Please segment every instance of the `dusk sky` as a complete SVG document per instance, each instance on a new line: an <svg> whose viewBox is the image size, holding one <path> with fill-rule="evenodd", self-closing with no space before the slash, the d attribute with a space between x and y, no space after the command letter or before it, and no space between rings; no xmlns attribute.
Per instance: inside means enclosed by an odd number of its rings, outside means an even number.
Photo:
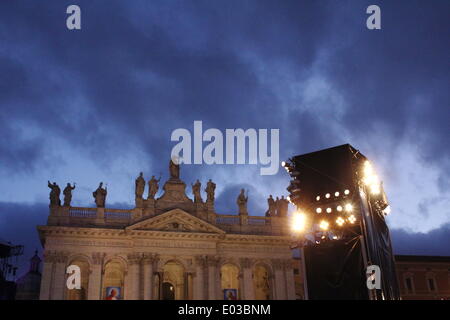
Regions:
<svg viewBox="0 0 450 320"><path fill-rule="evenodd" d="M194 120L202 120L205 129L280 129L280 161L295 155L349 143L371 159L383 182L393 210L388 218L395 254L450 255L450 152L449 131L450 115L449 76L450 2L446 0L418 1L265 1L220 0L208 1L137 0L129 1L0 1L0 239L27 246L22 260L27 261L35 249L41 249L35 225L46 224L50 191L46 180L56 181L62 189L69 182L76 182L73 198L73 206L95 206L92 193L101 181L108 184L107 208L131 208L134 204L134 182L141 170L146 180L162 174L162 182L168 179L168 162L174 142L170 140L173 129L184 128L192 132ZM198 178L204 186L209 178L216 182L216 211L225 214L237 213L236 198L241 188L249 189L249 213L262 216L266 210L268 194L287 196L289 177L281 167L277 175L261 176L259 165L183 165L180 177L186 182L188 195L192 197L190 184ZM71 3L81 7L81 30L67 30L66 9ZM381 30L368 30L366 8L373 3L381 7Z"/></svg>

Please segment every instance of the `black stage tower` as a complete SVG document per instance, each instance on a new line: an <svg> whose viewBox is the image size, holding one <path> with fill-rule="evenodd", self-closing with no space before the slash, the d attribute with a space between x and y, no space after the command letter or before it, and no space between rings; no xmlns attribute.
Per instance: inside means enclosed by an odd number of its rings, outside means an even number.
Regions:
<svg viewBox="0 0 450 320"><path fill-rule="evenodd" d="M309 299L361 299L384 300L400 299L391 242L388 228L384 219L390 210L383 186L367 158L349 144L339 146L293 157L282 164L293 179L287 189L290 193L288 200L298 208L293 217L294 225L300 236L299 246L303 248L305 266L306 292ZM381 271L381 289L368 289L366 270L369 265L379 266Z"/></svg>

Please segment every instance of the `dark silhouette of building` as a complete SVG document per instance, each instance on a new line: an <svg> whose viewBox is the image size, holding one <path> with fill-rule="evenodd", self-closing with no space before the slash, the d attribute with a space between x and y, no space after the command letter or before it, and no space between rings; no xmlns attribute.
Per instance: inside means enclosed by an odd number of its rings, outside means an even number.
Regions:
<svg viewBox="0 0 450 320"><path fill-rule="evenodd" d="M23 253L23 246L18 245L13 245L9 242L4 241L0 239L0 300L14 300L16 287L15 280L16 273L17 269L17 257Z"/></svg>
<svg viewBox="0 0 450 320"><path fill-rule="evenodd" d="M16 281L16 300L38 300L39 298L41 278L40 265L41 261L36 250L34 256L30 260L30 266L28 272Z"/></svg>

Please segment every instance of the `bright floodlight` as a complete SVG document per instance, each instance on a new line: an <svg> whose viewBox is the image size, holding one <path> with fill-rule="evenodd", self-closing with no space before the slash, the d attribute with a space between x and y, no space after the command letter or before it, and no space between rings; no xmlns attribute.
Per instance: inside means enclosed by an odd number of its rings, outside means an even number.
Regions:
<svg viewBox="0 0 450 320"><path fill-rule="evenodd" d="M346 195L350 194L350 192L347 188L344 192L345 196Z"/></svg>
<svg viewBox="0 0 450 320"><path fill-rule="evenodd" d="M327 230L329 226L329 223L327 221L323 220L319 223L321 224L318 226L323 230Z"/></svg>
<svg viewBox="0 0 450 320"><path fill-rule="evenodd" d="M365 161L364 166L364 174L363 181L365 184L365 185L373 187L373 186L381 184L378 177L374 171L372 166L369 161Z"/></svg>
<svg viewBox="0 0 450 320"><path fill-rule="evenodd" d="M339 205L337 207L337 211L341 212L343 209L343 207Z"/></svg>
<svg viewBox="0 0 450 320"><path fill-rule="evenodd" d="M350 223L355 224L353 223L357 220L356 219L354 215L351 215L348 219Z"/></svg>
<svg viewBox="0 0 450 320"><path fill-rule="evenodd" d="M349 212L350 212L354 209L353 208L352 204L348 203L345 205L345 210Z"/></svg>
<svg viewBox="0 0 450 320"><path fill-rule="evenodd" d="M342 217L338 217L336 221L336 223L340 226L342 226L345 222L345 221Z"/></svg>
<svg viewBox="0 0 450 320"><path fill-rule="evenodd" d="M316 211L316 213L321 213L322 211L322 209L321 208L317 208Z"/></svg>
<svg viewBox="0 0 450 320"><path fill-rule="evenodd" d="M332 209L331 208L327 208L326 211L327 213L331 213L332 211Z"/></svg>
<svg viewBox="0 0 450 320"><path fill-rule="evenodd" d="M326 198L330 198L330 194L328 192L325 196Z"/></svg>
<svg viewBox="0 0 450 320"><path fill-rule="evenodd" d="M282 161L281 164L284 168L286 166L286 162L284 161Z"/></svg>
<svg viewBox="0 0 450 320"><path fill-rule="evenodd" d="M320 196L317 196L316 199L316 201L319 201L320 200Z"/></svg>
<svg viewBox="0 0 450 320"><path fill-rule="evenodd" d="M339 192L335 192L334 196L335 194L335 197L338 197L340 193Z"/></svg>
<svg viewBox="0 0 450 320"><path fill-rule="evenodd" d="M380 185L378 184L372 184L370 187L371 192L373 195L377 195L380 194L381 190L380 192Z"/></svg>
<svg viewBox="0 0 450 320"><path fill-rule="evenodd" d="M303 213L295 212L293 216L293 218L292 229L297 232L303 231L305 227L306 220L306 216Z"/></svg>

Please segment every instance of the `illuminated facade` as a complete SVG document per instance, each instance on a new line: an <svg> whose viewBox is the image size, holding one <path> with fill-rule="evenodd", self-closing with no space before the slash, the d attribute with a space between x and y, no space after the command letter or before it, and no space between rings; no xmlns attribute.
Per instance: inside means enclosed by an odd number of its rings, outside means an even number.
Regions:
<svg viewBox="0 0 450 320"><path fill-rule="evenodd" d="M137 179L136 208L129 210L111 209L102 207L88 208L60 206L56 198L51 206L47 225L38 227L40 238L45 250L40 295L40 299L197 299L295 299L295 293L292 256L290 248L289 226L288 217L273 217L251 216L246 213L245 202L240 206L239 215L223 215L215 213L213 196L209 195L205 203L196 191L193 201L185 195L185 185L174 170L163 188L165 193L160 197L143 199ZM77 265L81 271L81 289L68 289L66 285L68 275L65 271L69 265Z"/></svg>

